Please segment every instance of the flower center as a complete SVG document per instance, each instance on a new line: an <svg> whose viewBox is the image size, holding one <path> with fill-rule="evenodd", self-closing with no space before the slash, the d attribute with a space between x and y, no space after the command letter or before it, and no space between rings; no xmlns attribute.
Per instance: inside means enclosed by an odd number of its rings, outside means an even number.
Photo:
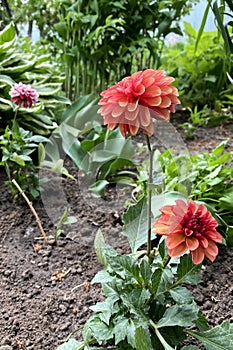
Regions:
<svg viewBox="0 0 233 350"><path fill-rule="evenodd" d="M203 224L202 219L194 214L195 215L192 215L186 223L185 226L184 230L184 234L187 236L200 236L203 228Z"/></svg>

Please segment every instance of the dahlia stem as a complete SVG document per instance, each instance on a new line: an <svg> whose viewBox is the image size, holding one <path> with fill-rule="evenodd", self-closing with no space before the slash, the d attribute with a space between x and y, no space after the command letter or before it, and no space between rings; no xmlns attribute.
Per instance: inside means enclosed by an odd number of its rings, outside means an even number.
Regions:
<svg viewBox="0 0 233 350"><path fill-rule="evenodd" d="M15 112L13 120L13 125L16 119L17 114L19 107L18 105L15 110Z"/></svg>
<svg viewBox="0 0 233 350"><path fill-rule="evenodd" d="M151 226L152 214L151 209L152 191L153 177L152 179L153 173L153 156L154 152L151 147L150 140L148 135L146 135L146 140L149 153L149 169L148 188L148 218L147 245L147 254L149 261L150 265L151 264L153 259L151 255L151 248L152 244L151 243Z"/></svg>

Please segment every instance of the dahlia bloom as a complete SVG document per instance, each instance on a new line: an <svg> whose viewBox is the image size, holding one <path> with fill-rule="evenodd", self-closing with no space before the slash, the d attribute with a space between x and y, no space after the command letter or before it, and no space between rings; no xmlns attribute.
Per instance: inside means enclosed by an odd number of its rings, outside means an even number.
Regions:
<svg viewBox="0 0 233 350"><path fill-rule="evenodd" d="M11 101L15 103L16 105L26 107L26 108L30 107L34 104L37 103L39 95L38 92L29 85L23 84L21 81L20 83L16 83L11 89L9 93L11 97Z"/></svg>
<svg viewBox="0 0 233 350"><path fill-rule="evenodd" d="M218 248L215 242L222 242L222 237L216 230L217 222L203 204L199 206L193 201L189 199L187 203L182 200L176 200L176 205L166 205L160 209L162 216L155 221L153 231L157 234L167 236L166 243L168 250L168 254L172 257L176 257L182 255L188 250L190 251L191 257L194 264L201 264L206 256L212 263L218 254Z"/></svg>
<svg viewBox="0 0 233 350"><path fill-rule="evenodd" d="M153 119L169 120L171 111L175 113L175 105L180 103L176 87L170 85L175 79L169 76L166 76L164 70L160 70L146 69L146 70L137 72L130 76L126 77L115 85L105 90L100 94L104 97L99 102L100 107L99 112L104 118L104 123L108 125L108 129L112 130L119 125L121 133L125 137L127 132L132 135L136 135L140 127L146 135L152 136L154 130Z"/></svg>

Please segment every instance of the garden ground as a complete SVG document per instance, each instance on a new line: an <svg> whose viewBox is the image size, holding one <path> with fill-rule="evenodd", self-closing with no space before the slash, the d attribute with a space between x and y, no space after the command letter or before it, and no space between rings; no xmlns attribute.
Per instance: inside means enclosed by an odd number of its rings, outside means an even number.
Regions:
<svg viewBox="0 0 233 350"><path fill-rule="evenodd" d="M36 239L40 234L37 224L27 205L23 201L14 203L8 190L4 183L6 177L2 171L0 177L0 290L1 302L0 325L0 350L15 350L19 349L36 350L55 350L67 337L72 332L82 326L90 313L89 307L101 299L101 292L98 285L89 284L96 272L102 268L94 252L93 245L93 237L99 227L107 235L119 252L127 250L127 243L120 235L122 224L120 218L123 208L112 206L111 199L111 193L105 206L101 207L95 200L87 199L87 195L82 192L75 182L69 179L63 179L64 191L71 208L77 219L77 223L68 226L59 238L56 245L52 240L48 245L41 240ZM192 290L196 301L212 326L219 324L226 319L233 321L232 311L233 307L233 248L221 246L219 255L213 264L206 263L202 274L203 282ZM212 151L222 140L229 139L228 150L233 150L233 126L232 122L223 126L197 129L195 140L185 142L191 154L205 151ZM34 204L47 235L53 235L55 230L54 226L47 214L42 202L38 201ZM75 176L78 171L73 167L69 167L70 172ZM188 344L195 344L189 340Z"/></svg>

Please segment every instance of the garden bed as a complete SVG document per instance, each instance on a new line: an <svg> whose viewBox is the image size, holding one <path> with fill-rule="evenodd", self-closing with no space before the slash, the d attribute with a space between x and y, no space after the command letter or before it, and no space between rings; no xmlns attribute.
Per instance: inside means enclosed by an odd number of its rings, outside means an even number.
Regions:
<svg viewBox="0 0 233 350"><path fill-rule="evenodd" d="M97 285L89 285L92 279L97 271L101 269L101 265L96 257L93 247L93 240L96 232L99 227L119 252L127 250L127 244L120 234L122 225L120 217L123 207L112 205L111 194L103 206L83 192L73 180L63 179L64 191L73 213L77 218L77 223L67 226L55 245L52 241L48 244L36 239L40 234L37 224L27 205L23 202L13 202L10 193L4 184L5 176L1 168L0 187L0 286L1 303L0 326L0 350L14 350L18 349L39 350L55 350L59 344L65 341L68 335L82 325L90 314L89 306L101 299L101 291ZM203 281L193 291L197 303L203 311L211 325L216 325L227 319L233 321L232 313L233 303L233 248L221 246L219 255L213 264L206 263L203 272ZM233 124L229 123L225 125L212 128L200 128L195 131L196 136L194 140L185 142L191 154L213 150L222 140L229 139L228 150L233 150ZM42 202L37 201L35 207L42 221L47 236L54 234L54 226L47 214ZM69 171L75 176L78 171L72 166ZM185 135L180 130L182 138Z"/></svg>

